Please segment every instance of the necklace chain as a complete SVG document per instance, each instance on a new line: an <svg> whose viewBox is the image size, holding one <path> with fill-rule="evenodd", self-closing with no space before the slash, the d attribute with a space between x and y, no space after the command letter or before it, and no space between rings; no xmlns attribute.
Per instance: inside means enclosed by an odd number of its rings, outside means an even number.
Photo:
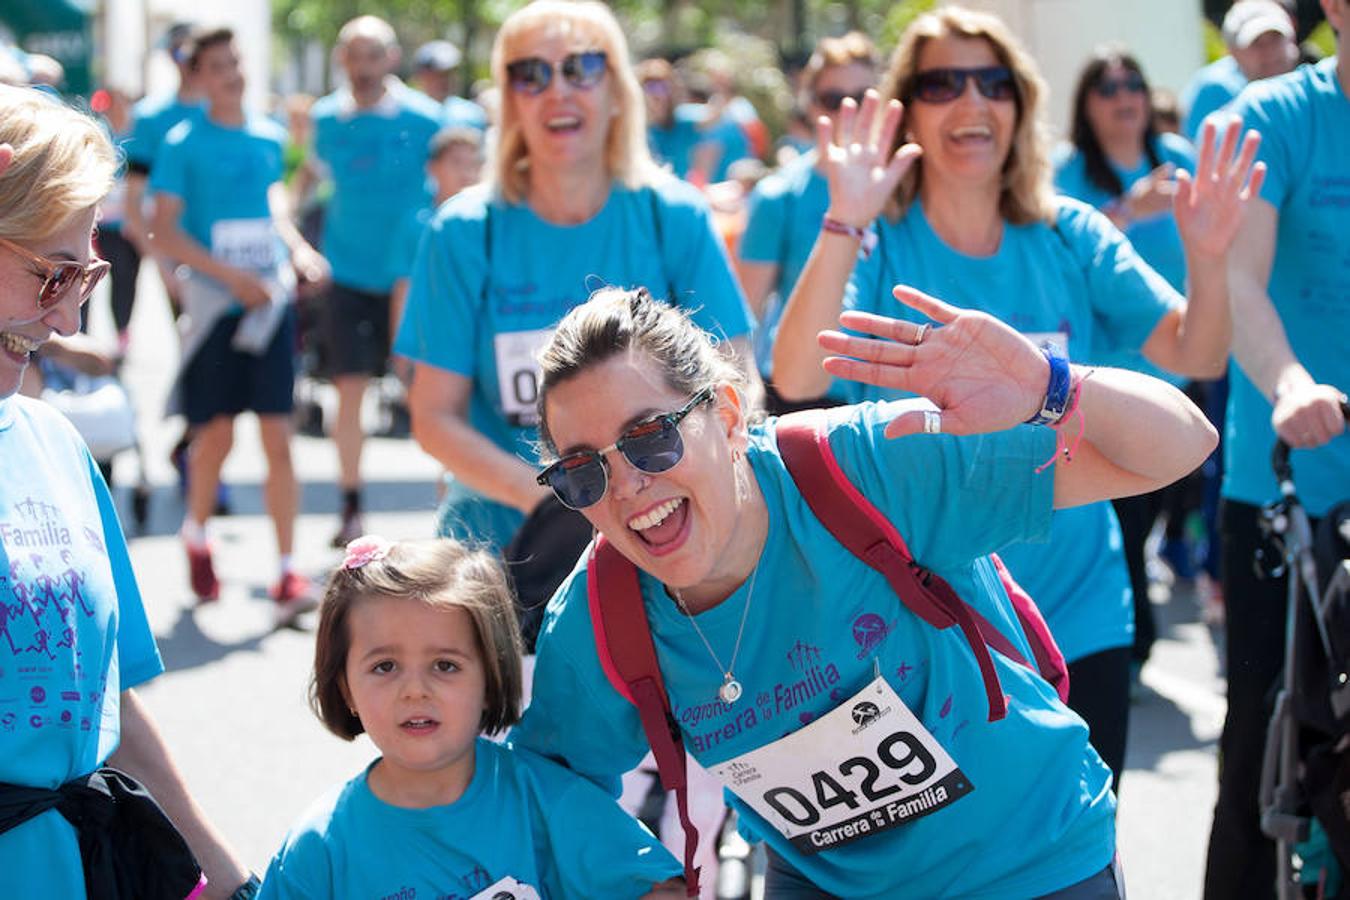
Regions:
<svg viewBox="0 0 1350 900"><path fill-rule="evenodd" d="M740 696L740 685L733 674L754 594L758 570L758 560L750 577L750 586L729 665L724 667L709 641L699 626L693 614L686 605L679 590L674 590L675 599L716 665L723 672L724 680L723 689L718 693L726 702L731 703ZM728 699L727 689L734 686L734 696Z"/></svg>

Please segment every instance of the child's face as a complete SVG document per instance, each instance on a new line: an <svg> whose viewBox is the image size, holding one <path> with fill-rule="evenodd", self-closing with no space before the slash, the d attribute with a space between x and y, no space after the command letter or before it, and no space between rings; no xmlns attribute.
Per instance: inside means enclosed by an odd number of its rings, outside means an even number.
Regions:
<svg viewBox="0 0 1350 900"><path fill-rule="evenodd" d="M438 609L413 599L378 597L363 599L352 608L349 621L351 643L345 667L345 695L384 759L371 774L371 787L379 797L397 805L422 806L446 804L458 798L473 775L474 746L486 700L485 675L473 620L463 608Z"/></svg>
<svg viewBox="0 0 1350 900"><path fill-rule="evenodd" d="M437 197L449 198L463 189L477 183L481 174L481 161L476 151L471 147L460 144L456 144L446 148L437 158L428 163L428 169L437 186Z"/></svg>

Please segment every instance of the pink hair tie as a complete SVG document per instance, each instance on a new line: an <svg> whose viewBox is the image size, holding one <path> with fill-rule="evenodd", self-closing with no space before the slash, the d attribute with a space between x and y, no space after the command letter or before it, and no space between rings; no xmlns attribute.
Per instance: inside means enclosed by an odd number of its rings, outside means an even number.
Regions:
<svg viewBox="0 0 1350 900"><path fill-rule="evenodd" d="M346 546L344 559L340 568L347 570L358 569L370 563L384 559L393 547L393 543L378 535L364 535L349 542Z"/></svg>

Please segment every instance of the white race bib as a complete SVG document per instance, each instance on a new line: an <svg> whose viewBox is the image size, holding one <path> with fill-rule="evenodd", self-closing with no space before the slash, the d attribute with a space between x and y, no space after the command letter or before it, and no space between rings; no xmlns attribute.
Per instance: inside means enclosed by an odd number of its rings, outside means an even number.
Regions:
<svg viewBox="0 0 1350 900"><path fill-rule="evenodd" d="M974 789L970 781L883 678L878 677L861 691L809 725L766 746L710 768L713 773L805 854L836 847L899 826L949 805Z"/></svg>
<svg viewBox="0 0 1350 900"><path fill-rule="evenodd" d="M509 876L501 879L484 890L474 895L470 900L541 900L540 896L534 888Z"/></svg>
<svg viewBox="0 0 1350 900"><path fill-rule="evenodd" d="M213 223L211 233L211 253L214 258L230 266L255 272L271 272L276 266L277 235L272 220L268 218L250 219L221 220Z"/></svg>
<svg viewBox="0 0 1350 900"><path fill-rule="evenodd" d="M555 329L547 328L530 331L496 333L493 339L501 405L508 420L514 426L534 426L538 424L537 403L540 375L537 354L551 339Z"/></svg>

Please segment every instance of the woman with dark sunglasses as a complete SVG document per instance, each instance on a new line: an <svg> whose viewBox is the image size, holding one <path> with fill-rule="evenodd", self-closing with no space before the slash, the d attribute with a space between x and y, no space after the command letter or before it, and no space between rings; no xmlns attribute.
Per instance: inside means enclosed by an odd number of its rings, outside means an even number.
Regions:
<svg viewBox="0 0 1350 900"><path fill-rule="evenodd" d="M768 411L783 412L802 406L834 405L842 396L813 398L805 403L790 404L783 401L771 386L770 348L779 315L811 251L829 201L828 186L814 147L761 181L750 194L748 222L738 247L737 273L758 321L755 344L760 370L765 379ZM807 111L810 122L838 116L845 98L860 101L865 91L876 84L878 60L874 43L859 31L840 36L820 39L800 76L800 103Z"/></svg>
<svg viewBox="0 0 1350 900"><path fill-rule="evenodd" d="M502 93L500 129L488 184L462 192L442 207L421 243L395 351L417 363L409 399L414 437L452 473L440 512L439 533L505 550L517 538L521 564L510 566L523 606L541 608L589 538L589 526L549 500L549 491L535 483L537 371L535 352L546 343L555 322L599 285L645 283L694 310L699 324L730 340L748 360L749 315L703 200L695 189L656 168L647 149L643 95L630 64L625 37L611 11L601 3L540 0L512 14L498 32L492 56L493 75Z"/></svg>
<svg viewBox="0 0 1350 900"><path fill-rule="evenodd" d="M843 308L923 320L893 300L892 285L905 284L996 316L1057 353L1085 361L1109 347L1133 348L1162 368L1192 377L1215 377L1225 366L1230 331L1225 254L1265 169L1251 165L1259 138L1250 133L1238 155L1238 126L1229 127L1219 148L1211 127L1195 180L1179 172L1175 215L1186 245L1190 284L1185 298L1144 262L1106 217L1083 203L1053 195L1040 115L1046 89L1033 62L998 18L952 6L916 19L899 42L883 85L884 105L874 94L842 116L833 138L820 128L821 155L827 157L831 199L820 237L780 323L774 355L775 386L787 398L812 396L831 386L815 336L834 322ZM1002 554L1013 574L1038 602L1070 666L1070 705L1088 722L1094 745L1118 777L1125 757L1133 603L1115 515L1107 502L1056 513L1048 543L1012 545ZM896 397L895 387L852 387L854 400ZM859 265L859 246L871 256Z"/></svg>
<svg viewBox="0 0 1350 900"><path fill-rule="evenodd" d="M1057 192L1098 208L1125 234L1136 253L1178 292L1186 291L1186 253L1173 211L1178 170L1195 173L1195 153L1189 142L1176 134L1159 134L1155 128L1150 88L1138 61L1119 45L1099 47L1082 70L1073 97L1070 143L1060 150L1055 158L1054 183ZM1115 500L1132 591L1135 627L1131 655L1132 681L1148 659L1156 634L1145 561L1145 543L1156 519L1163 514L1167 525L1160 553L1180 578L1192 575L1191 552L1185 533L1187 512L1199 506L1200 474L1194 474L1155 493ZM1152 365L1137 347L1122 347L1094 353L1094 362L1136 369L1182 387L1188 380ZM1202 406L1204 386L1185 388Z"/></svg>
<svg viewBox="0 0 1350 900"><path fill-rule="evenodd" d="M606 290L566 316L542 354L541 433L551 463L539 476L633 565L675 723L689 753L730 787L741 826L768 844L767 898L1052 897L1064 900L1117 896L1111 775L1089 744L1086 728L1034 669L994 652L995 695L1008 698L1001 719L961 628L934 628L901 602L883 577L827 532L785 466L777 435L783 419L756 420L742 394L740 373L687 316L639 291ZM829 373L847 379L900 386L929 398L860 404L822 413L826 438L844 475L906 539L918 565L939 576L1029 656L1030 652L990 553L1013 541L1045 536L1052 510L1151 488L1187 472L1214 446L1215 432L1183 395L1161 382L1124 370L1089 371L1043 355L1031 342L989 315L953 307L916 291L896 291L928 324L850 313L841 324L874 337L822 334ZM510 739L604 782L633 767L647 749L637 710L611 683L595 637L590 591L603 589L587 557L554 597L540 640L531 704ZM1072 458L1047 468L1057 449L1054 429L1019 424L1061 397L1074 397ZM948 766L962 773L940 790L926 786Z"/></svg>
<svg viewBox="0 0 1350 900"><path fill-rule="evenodd" d="M70 336L78 330L81 307L108 266L91 253L97 206L111 189L117 164L113 149L99 124L35 90L0 86L0 699L0 879L5 897L131 896L177 900L190 896L226 898L250 876L195 805L152 718L134 689L163 671L109 492L89 451L69 423L51 407L16 393L31 355L55 334Z"/></svg>

